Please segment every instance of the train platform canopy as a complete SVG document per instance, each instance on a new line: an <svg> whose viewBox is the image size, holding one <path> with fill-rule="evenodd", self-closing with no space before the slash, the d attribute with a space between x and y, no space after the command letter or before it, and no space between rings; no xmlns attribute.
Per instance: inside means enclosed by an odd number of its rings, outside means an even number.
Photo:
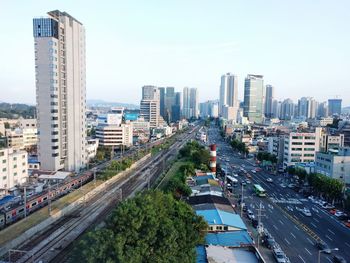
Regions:
<svg viewBox="0 0 350 263"><path fill-rule="evenodd" d="M41 174L39 177L39 179L48 180L66 180L71 174L71 172L68 172L58 171L53 174Z"/></svg>
<svg viewBox="0 0 350 263"><path fill-rule="evenodd" d="M0 199L0 206L1 206L11 201L16 197L12 195L7 195Z"/></svg>

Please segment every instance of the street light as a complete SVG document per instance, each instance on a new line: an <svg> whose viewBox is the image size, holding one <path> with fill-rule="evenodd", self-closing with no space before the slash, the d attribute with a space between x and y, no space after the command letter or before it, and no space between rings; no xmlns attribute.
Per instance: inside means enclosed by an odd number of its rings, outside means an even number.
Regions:
<svg viewBox="0 0 350 263"><path fill-rule="evenodd" d="M320 256L321 252L323 252L327 250L332 251L337 251L340 249L336 248L332 248L334 249L329 249L319 250L318 255L318 263L320 263Z"/></svg>

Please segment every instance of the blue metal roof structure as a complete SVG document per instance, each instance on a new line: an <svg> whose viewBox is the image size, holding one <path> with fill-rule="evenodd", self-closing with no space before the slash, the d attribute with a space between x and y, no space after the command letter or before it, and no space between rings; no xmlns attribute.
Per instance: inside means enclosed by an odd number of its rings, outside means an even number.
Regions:
<svg viewBox="0 0 350 263"><path fill-rule="evenodd" d="M213 233L209 233L205 236L206 242L206 244L222 246L234 247L238 247L250 245L253 245L253 242L251 238L246 230L242 230L240 231L232 231Z"/></svg>
<svg viewBox="0 0 350 263"><path fill-rule="evenodd" d="M207 258L205 248L203 245L199 245L197 246L196 247L196 263L207 263Z"/></svg>
<svg viewBox="0 0 350 263"><path fill-rule="evenodd" d="M196 214L200 216L203 216L209 225L223 225L238 228L243 230L247 230L247 228L241 218L240 215L227 212L217 209L213 209L211 210L198 210L197 209Z"/></svg>

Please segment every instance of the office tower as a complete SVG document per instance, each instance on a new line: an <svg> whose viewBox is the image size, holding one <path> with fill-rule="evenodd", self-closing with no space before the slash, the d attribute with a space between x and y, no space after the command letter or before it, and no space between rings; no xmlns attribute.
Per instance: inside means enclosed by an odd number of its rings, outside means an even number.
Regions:
<svg viewBox="0 0 350 263"><path fill-rule="evenodd" d="M282 102L281 106L281 110L280 119L287 120L291 120L294 116L294 110L295 106L292 100L290 99L286 99Z"/></svg>
<svg viewBox="0 0 350 263"><path fill-rule="evenodd" d="M175 94L174 87L168 87L166 88L165 103L165 117L163 116L168 123L172 122L172 108L175 104Z"/></svg>
<svg viewBox="0 0 350 263"><path fill-rule="evenodd" d="M317 111L317 117L321 118L323 117L327 117L328 115L328 107L327 102L321 102L323 103L319 103Z"/></svg>
<svg viewBox="0 0 350 263"><path fill-rule="evenodd" d="M140 116L144 118L144 120L150 122L150 126L151 128L155 128L159 126L160 116L160 92L158 88L154 86L143 86L142 89L142 99L140 105Z"/></svg>
<svg viewBox="0 0 350 263"><path fill-rule="evenodd" d="M244 101L244 116L247 117L250 121L260 123L263 121L264 107L264 90L263 75L254 75L250 74L245 78Z"/></svg>
<svg viewBox="0 0 350 263"><path fill-rule="evenodd" d="M226 73L226 74L221 76L220 93L219 108L220 114L222 111L224 106L235 107L237 111L238 109L238 81L237 76L234 75L230 73Z"/></svg>
<svg viewBox="0 0 350 263"><path fill-rule="evenodd" d="M160 99L160 114L165 120L165 89L166 88L162 87L157 88L159 89Z"/></svg>
<svg viewBox="0 0 350 263"><path fill-rule="evenodd" d="M183 90L183 114L184 118L190 119L193 118L197 118L198 116L198 93L196 88L191 88L185 87Z"/></svg>
<svg viewBox="0 0 350 263"><path fill-rule="evenodd" d="M48 18L37 18L33 19L33 32L35 44L35 59L38 129L39 137L38 152L42 170L57 170L64 169L70 171L78 171L85 166L87 161L86 152L86 83L85 60L85 30L82 24L67 13L56 10L48 13Z"/></svg>
<svg viewBox="0 0 350 263"><path fill-rule="evenodd" d="M160 102L160 93L159 89L155 86L149 85L147 85L142 87L142 99L149 100L158 100L156 101Z"/></svg>
<svg viewBox="0 0 350 263"><path fill-rule="evenodd" d="M272 106L273 101L274 97L274 87L271 85L266 85L265 102L265 116L269 118L273 117Z"/></svg>
<svg viewBox="0 0 350 263"><path fill-rule="evenodd" d="M341 112L342 104L342 99L329 99L328 102L328 112L329 116L333 116L334 115L340 116Z"/></svg>
<svg viewBox="0 0 350 263"><path fill-rule="evenodd" d="M276 118L280 117L278 115L278 101L277 99L273 99L272 102L271 111L272 111L271 116L272 118Z"/></svg>
<svg viewBox="0 0 350 263"><path fill-rule="evenodd" d="M173 106L172 107L171 116L172 122L175 122L180 120L181 118L181 92L175 92L175 102Z"/></svg>

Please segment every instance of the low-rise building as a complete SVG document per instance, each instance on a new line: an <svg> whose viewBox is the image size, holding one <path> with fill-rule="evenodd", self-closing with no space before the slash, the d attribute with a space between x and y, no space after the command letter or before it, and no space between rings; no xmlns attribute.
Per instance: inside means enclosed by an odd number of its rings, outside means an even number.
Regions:
<svg viewBox="0 0 350 263"><path fill-rule="evenodd" d="M87 142L86 150L87 152L87 156L88 160L90 160L94 158L96 156L99 143L99 140L97 139L88 139Z"/></svg>
<svg viewBox="0 0 350 263"><path fill-rule="evenodd" d="M345 147L337 151L319 152L316 153L316 161L315 172L337 179L341 180L347 184L350 184L350 147Z"/></svg>
<svg viewBox="0 0 350 263"><path fill-rule="evenodd" d="M284 153L283 164L284 168L295 165L296 163L305 162L315 162L315 156L317 151L318 153L320 146L320 141L322 129L317 127L315 132L292 132L288 135L284 135Z"/></svg>
<svg viewBox="0 0 350 263"><path fill-rule="evenodd" d="M12 148L5 148L0 150L0 193L4 194L11 188L24 182L25 178L28 177L28 166L27 153L26 151L16 150Z"/></svg>
<svg viewBox="0 0 350 263"><path fill-rule="evenodd" d="M128 147L132 146L133 141L133 137L132 124L130 123L128 124L121 124L120 126L116 125L100 125L96 127L96 138L99 139L99 145L103 146L112 147L117 147L124 146Z"/></svg>

